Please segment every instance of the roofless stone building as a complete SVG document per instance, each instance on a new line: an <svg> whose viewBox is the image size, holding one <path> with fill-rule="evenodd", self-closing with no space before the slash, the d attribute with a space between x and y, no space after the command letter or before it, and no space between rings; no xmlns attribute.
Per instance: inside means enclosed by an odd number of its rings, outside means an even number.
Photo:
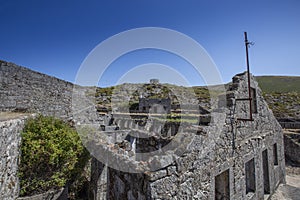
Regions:
<svg viewBox="0 0 300 200"><path fill-rule="evenodd" d="M249 101L236 101L248 95L247 73L235 75L226 93L220 96L219 107L212 112L211 121L208 125L191 126L187 123L163 123L154 119L140 129L144 121L128 118L115 118L113 123L119 130L107 128L105 134L109 140L95 137L91 142L95 149L90 153L103 162L93 159L91 183L93 191L90 197L94 199L213 199L266 199L271 196L279 184L285 182L285 171L283 137L282 130L262 96L262 93L253 77L251 79L253 121L246 121L236 120L240 118L247 118L249 114ZM9 63L1 61L0 66L0 112L12 111L41 113L47 115L53 115L68 120L73 118L71 107L73 84ZM18 183L17 174L18 146L20 142L20 134L25 118L20 121L8 119L4 117L0 122L1 149L0 176L1 183L0 192L0 199L15 199L18 195ZM10 151L5 150L10 144L14 144ZM145 158L143 153L150 152L149 156ZM220 113L223 117L212 113ZM81 120L88 121L88 117Z"/></svg>
<svg viewBox="0 0 300 200"><path fill-rule="evenodd" d="M172 145L179 147L166 152L162 157L155 155L147 160L149 165L143 168L144 160L142 163L137 156L127 156L126 150L114 155L114 148L108 149L109 153L106 155L111 161L108 166L116 165L105 170L104 164L95 161L100 169L104 171L105 176L101 177L101 190L95 191L95 200L99 196L104 196L108 199L233 199L266 199L270 197L280 183L285 183L285 169L283 139L282 129L264 100L261 92L256 81L251 77L253 121L237 120L236 119L249 117L249 101L235 101L248 95L247 74L243 73L235 76L226 93L223 97L228 101L220 101L217 112L225 113L225 118L217 119L213 117L209 126L197 126L198 131L194 133L191 127L184 129L178 139L173 130L169 136L156 126L147 128L159 136L153 138L149 135L151 141L137 138L134 144L134 153L148 151L152 143L152 151L157 150L169 141L178 140ZM145 134L129 119L116 121L123 130L129 130L135 134ZM128 167L143 171L139 173L130 173L119 170L125 157L129 162ZM113 142L118 144L122 139ZM178 151L183 152L179 156Z"/></svg>

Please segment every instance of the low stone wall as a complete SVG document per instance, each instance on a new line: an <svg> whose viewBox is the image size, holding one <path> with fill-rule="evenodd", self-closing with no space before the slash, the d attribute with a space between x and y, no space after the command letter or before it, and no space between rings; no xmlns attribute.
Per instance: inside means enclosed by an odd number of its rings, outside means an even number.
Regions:
<svg viewBox="0 0 300 200"><path fill-rule="evenodd" d="M0 157L1 155L0 164L0 199L8 200L17 198L19 193L19 180L17 174L19 159L20 150L19 149L21 141L21 132L23 128L25 121L28 116L13 114L16 116L10 119L6 119L2 122L0 117ZM8 114L4 116L7 117Z"/></svg>
<svg viewBox="0 0 300 200"><path fill-rule="evenodd" d="M289 129L300 129L300 122L279 122L282 127L282 128Z"/></svg>
<svg viewBox="0 0 300 200"><path fill-rule="evenodd" d="M37 195L26 197L20 197L16 199L19 200L67 200L68 198L68 188L61 188L63 189L55 190L51 190L45 193Z"/></svg>

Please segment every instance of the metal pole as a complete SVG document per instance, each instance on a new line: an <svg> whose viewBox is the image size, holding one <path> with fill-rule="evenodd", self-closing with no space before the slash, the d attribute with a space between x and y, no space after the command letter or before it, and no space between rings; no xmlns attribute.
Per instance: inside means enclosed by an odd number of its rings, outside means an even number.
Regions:
<svg viewBox="0 0 300 200"><path fill-rule="evenodd" d="M248 47L250 43L248 41L247 36L247 32L244 32L245 41L246 53L246 59L247 67L248 83L248 90L249 100L250 114L250 118L251 122L253 120L252 113L252 99L251 94L250 79L250 73L249 60L248 51Z"/></svg>

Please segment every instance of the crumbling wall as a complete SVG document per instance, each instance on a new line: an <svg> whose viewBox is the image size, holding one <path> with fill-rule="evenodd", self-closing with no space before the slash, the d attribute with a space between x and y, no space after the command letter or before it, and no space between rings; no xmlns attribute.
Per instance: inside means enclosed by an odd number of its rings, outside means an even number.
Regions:
<svg viewBox="0 0 300 200"><path fill-rule="evenodd" d="M209 126L199 126L200 131L185 134L193 134L193 138L185 150L184 154L177 155L175 151L171 155L177 159L173 162L165 166L154 171L148 171L144 173L145 177L138 181L133 177L137 175L125 173L118 171L114 172L115 176L109 178L111 188L109 194L115 197L125 197L129 192L133 199L143 199L143 197L139 197L137 192L131 193L129 191L142 191L147 195L146 199L257 199L263 199L271 195L275 190L279 184L285 182L285 167L284 154L283 135L281 127L268 107L262 96L262 93L252 76L251 79L251 86L255 91L255 98L256 110L253 115L253 121L241 121L236 119L241 118L250 119L249 101L235 102L239 98L248 98L247 73L237 75L233 78L233 82L226 96L227 102L219 103L221 107L214 111L226 115L225 119L220 118L216 115L212 116L212 121ZM156 162L167 163L169 157L162 157ZM127 186L129 180L134 180L140 184ZM121 191L113 188L115 187L123 189ZM145 192L145 185L147 189Z"/></svg>
<svg viewBox="0 0 300 200"><path fill-rule="evenodd" d="M25 116L18 116L13 119L7 119L4 121L0 121L0 157L1 155L0 164L0 199L10 200L11 199L13 200L17 198L19 193L19 180L17 175L19 159L20 150L19 150L21 139L21 131L23 128L25 121L27 117Z"/></svg>
<svg viewBox="0 0 300 200"><path fill-rule="evenodd" d="M62 118L66 118L70 116L71 110L71 101L73 84L47 75L33 71L29 69L10 63L4 61L0 61L0 111L11 111L28 112L41 113L45 115L56 116Z"/></svg>
<svg viewBox="0 0 300 200"><path fill-rule="evenodd" d="M247 78L246 73L235 76L226 97L227 103L220 103L220 108L215 111L226 115L226 120L220 119L216 116L212 116L212 120L209 126L199 126L199 131L183 133L193 136L183 154L176 155L176 151L169 153L170 156L178 159L154 171L148 170L138 174L125 173L114 169L108 169L106 173L108 188L106 194L108 199L120 198L137 199L182 199L186 198L203 199L220 199L228 195L232 199L262 199L266 196L271 195L280 182L284 182L285 172L283 137L282 130L272 113L263 99L261 91L252 77L251 86L255 91L257 110L253 115L253 121L240 121L236 118L249 118L249 102L235 102L239 98L244 98L248 96ZM70 116L71 110L72 84L13 64L0 61L0 111L19 111L36 112L44 114L57 116L62 118ZM4 199L14 199L18 194L17 177L18 147L20 139L20 131L24 123L24 119L16 119L0 122L1 136L1 180L0 192ZM139 168L143 171L145 163L130 159L136 158L124 150L120 149L118 145L102 144L98 141L93 141L99 147L91 154L109 158L109 162L121 165L125 163L126 167ZM254 159L255 173L255 178L251 177L251 183L247 183L245 164ZM138 128L138 124L128 121L123 124L118 122L120 127L130 127L129 123ZM156 161L162 163L168 163L169 156L165 156ZM95 182L102 179L99 172L95 178ZM247 189L247 185L252 184L253 179L255 183L253 187ZM149 131L153 131L159 126L155 125L152 129L149 125ZM118 137L116 135L112 138L117 141ZM156 148L157 141L153 140ZM107 155L100 155L106 151Z"/></svg>
<svg viewBox="0 0 300 200"><path fill-rule="evenodd" d="M102 163L94 158L92 158L91 163L91 173L90 186L89 191L90 189L89 199L94 200L102 199L106 199L107 195L107 189L108 179L107 181L108 173L107 166L106 166Z"/></svg>
<svg viewBox="0 0 300 200"><path fill-rule="evenodd" d="M148 190L148 181L146 177L143 173L124 173L110 168L109 170L108 181L108 187L109 189L107 199L113 200L116 199L128 199L132 200L134 199L145 200L152 195L148 193L152 190Z"/></svg>
<svg viewBox="0 0 300 200"><path fill-rule="evenodd" d="M152 189L151 193L153 199L158 198L170 198L171 196L181 198L188 197L204 199L217 198L216 189L218 185L216 177L225 171L229 170L228 176L229 182L228 188L231 199L246 199L247 195L255 199L259 199L268 194L264 190L264 173L269 173L266 175L269 180L269 194L272 194L280 182L284 182L285 173L284 152L282 129L265 102L263 98L256 82L252 78L250 86L256 90L256 95L257 113L252 114L254 121L237 121L236 118L250 118L249 105L249 101L240 102L236 102L235 115L233 115L234 103L221 111L225 112L227 116L224 127L220 127L220 122L211 125L207 130L207 134L201 135L195 135L194 139L186 153L178 159L173 167L176 172L174 176L167 174L160 179L151 183L150 185ZM233 78L233 83L230 90L228 99L234 101L238 98L246 98L248 94L247 78L246 74L241 74ZM255 168L255 186L256 190L247 194L246 188L245 163L254 158ZM276 143L278 164L274 165L274 152L273 148ZM268 154L267 161L263 161L262 153L266 149ZM263 166L264 162L266 163L268 171L264 171ZM218 135L218 127L222 129L220 135ZM167 192L159 194L162 189ZM162 171L154 172L162 175ZM208 138L211 134L215 138ZM212 141L204 144L203 141ZM232 125L230 120L234 120Z"/></svg>
<svg viewBox="0 0 300 200"><path fill-rule="evenodd" d="M159 98L155 99L141 98L139 98L139 110L140 112L149 113L150 111L153 113L158 113L162 114L167 113L165 114L170 114L171 110L171 99L168 98L164 99Z"/></svg>

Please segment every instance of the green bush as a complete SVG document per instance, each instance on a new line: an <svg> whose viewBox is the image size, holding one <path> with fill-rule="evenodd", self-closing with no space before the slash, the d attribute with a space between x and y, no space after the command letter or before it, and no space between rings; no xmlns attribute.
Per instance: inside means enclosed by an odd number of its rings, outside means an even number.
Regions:
<svg viewBox="0 0 300 200"><path fill-rule="evenodd" d="M83 146L77 132L67 124L61 120L50 117L39 116L28 120L25 125L22 135L21 154L21 161L19 167L20 189L20 195L23 196L31 195L41 193L50 189L56 189L62 187L71 182L78 176L79 176L86 163L89 158L89 154Z"/></svg>

